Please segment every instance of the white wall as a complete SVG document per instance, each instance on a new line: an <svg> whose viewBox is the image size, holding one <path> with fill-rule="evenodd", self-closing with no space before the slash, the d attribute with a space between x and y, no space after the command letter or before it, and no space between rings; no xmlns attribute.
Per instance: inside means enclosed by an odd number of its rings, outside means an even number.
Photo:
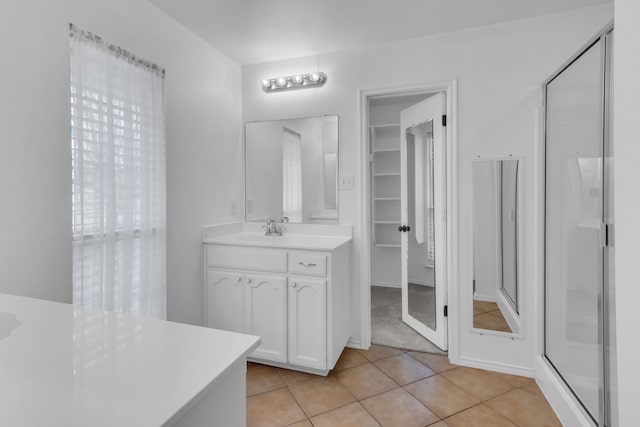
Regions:
<svg viewBox="0 0 640 427"><path fill-rule="evenodd" d="M201 226L230 220L230 200L236 200L241 207L240 94L240 67L144 0L57 0L22 0L3 5L0 15L0 51L4 57L0 71L0 180L2 239L0 250L0 292L71 302L71 218L69 118L69 21L166 68L167 188L168 254L168 317L172 320L199 324L203 323L203 270L200 234Z"/></svg>
<svg viewBox="0 0 640 427"><path fill-rule="evenodd" d="M640 56L637 51L640 44L640 28L637 23L640 12L640 3L636 0L615 0L614 68L614 94L613 101L615 165L614 178L616 236L615 285L615 302L616 306L618 391L619 426L632 426L638 423L637 408L640 397L640 363L640 346L638 342L638 301L640 301L640 286L638 286L638 257L640 253L640 223L637 218L640 208L638 163L640 158L640 128L637 121L640 116Z"/></svg>
<svg viewBox="0 0 640 427"><path fill-rule="evenodd" d="M458 316L462 326L460 340L452 343L451 352L468 361L494 361L496 366L512 367L530 370L533 365L535 322L531 319L525 323L524 339L511 341L492 336L482 336L468 332L471 326L471 243L467 232L470 228L471 158L475 155L491 156L518 155L523 156L525 249L524 257L530 264L525 266L524 297L526 301L523 313L533 313L535 290L532 277L534 257L532 211L533 200L534 110L540 104L540 84L588 39L612 18L612 6L603 6L401 42L313 57L242 67L243 121L332 114L340 115L340 173L360 175L359 147L361 143L358 90L413 86L451 80L458 76L458 117L452 118L458 127L459 161L460 252L457 266L461 274L460 289L461 300L451 302L451 316ZM360 310L370 310L360 306L360 254L367 242L362 242L362 213L366 206L360 206L362 183L356 178L355 191L340 191L340 224L354 224L354 241L352 255L353 338L358 341L361 335ZM326 85L319 89L266 94L261 90L260 81L265 77L305 72L316 69L316 65L329 76Z"/></svg>

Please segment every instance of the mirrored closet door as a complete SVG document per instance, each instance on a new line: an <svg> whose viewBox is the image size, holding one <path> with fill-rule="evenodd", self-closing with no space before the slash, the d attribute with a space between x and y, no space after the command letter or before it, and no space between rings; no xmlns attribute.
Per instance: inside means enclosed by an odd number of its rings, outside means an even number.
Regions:
<svg viewBox="0 0 640 427"><path fill-rule="evenodd" d="M611 32L607 32L595 40L545 84L545 356L586 412L598 426L611 426L608 394L610 377L610 308L607 296L614 284L610 278L610 261L613 253L611 176L612 172L611 141L609 137L609 106Z"/></svg>

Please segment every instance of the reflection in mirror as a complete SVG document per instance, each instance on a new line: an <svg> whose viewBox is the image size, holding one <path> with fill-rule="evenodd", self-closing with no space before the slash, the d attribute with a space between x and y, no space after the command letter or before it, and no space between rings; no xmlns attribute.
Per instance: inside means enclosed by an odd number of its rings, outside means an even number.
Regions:
<svg viewBox="0 0 640 427"><path fill-rule="evenodd" d="M338 167L337 161L338 145L338 116L323 116L318 117L247 123L245 125L245 180L246 184L245 217L247 221L265 221L270 218L279 221L286 217L290 222L301 223L317 223L334 224L338 223L337 197Z"/></svg>
<svg viewBox="0 0 640 427"><path fill-rule="evenodd" d="M473 328L519 333L519 307L521 303L518 280L518 224L519 220L518 183L519 160L479 160L473 162L473 222L474 237L473 296Z"/></svg>
<svg viewBox="0 0 640 427"><path fill-rule="evenodd" d="M433 123L429 121L407 129L406 138L407 146L406 150L407 214L408 224L413 226L408 232L409 236L407 244L408 314L431 330L436 330L435 263L435 243L434 198L435 194L434 181L434 152Z"/></svg>

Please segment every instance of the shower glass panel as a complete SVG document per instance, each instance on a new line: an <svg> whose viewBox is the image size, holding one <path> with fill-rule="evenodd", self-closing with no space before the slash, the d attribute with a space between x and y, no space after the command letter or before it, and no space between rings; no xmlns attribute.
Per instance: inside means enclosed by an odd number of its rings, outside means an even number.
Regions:
<svg viewBox="0 0 640 427"><path fill-rule="evenodd" d="M603 291L603 253L601 243L603 216L603 191L604 41L600 39L546 85L546 134L545 153L546 157L545 268L545 352L548 359L596 423L601 422L603 415L602 305Z"/></svg>

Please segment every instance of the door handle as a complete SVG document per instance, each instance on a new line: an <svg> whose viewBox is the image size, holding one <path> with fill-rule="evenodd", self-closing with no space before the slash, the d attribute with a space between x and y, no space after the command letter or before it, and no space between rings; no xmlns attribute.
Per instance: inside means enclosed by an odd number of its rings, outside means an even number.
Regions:
<svg viewBox="0 0 640 427"><path fill-rule="evenodd" d="M300 260L299 265L301 265L307 267L313 267L317 266L317 263L308 263L301 261Z"/></svg>
<svg viewBox="0 0 640 427"><path fill-rule="evenodd" d="M398 231L401 232L407 232L411 230L411 227L406 225L402 225L398 227Z"/></svg>

